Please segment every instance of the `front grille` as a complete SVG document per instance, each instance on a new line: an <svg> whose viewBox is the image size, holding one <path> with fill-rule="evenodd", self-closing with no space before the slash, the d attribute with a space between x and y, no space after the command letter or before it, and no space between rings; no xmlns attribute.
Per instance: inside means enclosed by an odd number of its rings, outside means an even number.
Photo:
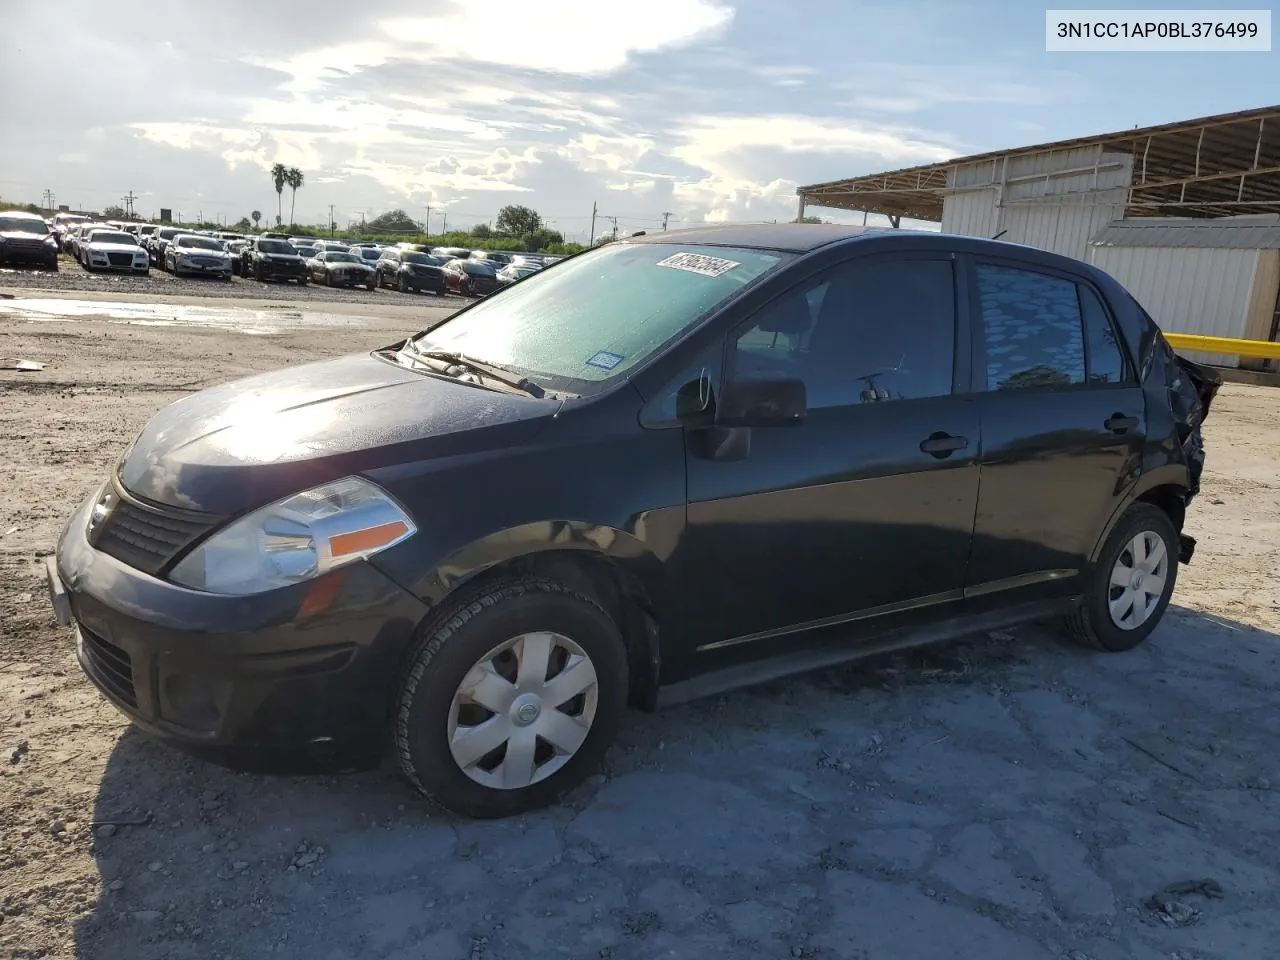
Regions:
<svg viewBox="0 0 1280 960"><path fill-rule="evenodd" d="M132 265L133 259L133 255L128 253L116 253L112 252L107 254L108 261L111 266L122 267L128 267Z"/></svg>
<svg viewBox="0 0 1280 960"><path fill-rule="evenodd" d="M82 641L82 650L87 669L92 679L114 698L136 710L137 704L131 660L128 653L81 626L78 630Z"/></svg>
<svg viewBox="0 0 1280 960"><path fill-rule="evenodd" d="M145 573L156 575L183 550L210 530L219 521L203 515L156 510L121 499L93 533L93 547Z"/></svg>

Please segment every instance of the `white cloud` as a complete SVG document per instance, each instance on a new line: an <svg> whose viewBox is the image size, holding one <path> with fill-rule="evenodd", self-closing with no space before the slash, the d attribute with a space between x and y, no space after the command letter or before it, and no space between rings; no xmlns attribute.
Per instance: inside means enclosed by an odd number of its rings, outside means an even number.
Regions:
<svg viewBox="0 0 1280 960"><path fill-rule="evenodd" d="M585 172L602 172L617 173L633 166L654 147L653 138L646 136L603 136L595 134L585 134L569 141L565 146L558 149L557 153Z"/></svg>
<svg viewBox="0 0 1280 960"><path fill-rule="evenodd" d="M452 0L450 10L442 15L398 18L382 21L381 27L393 40L428 45L439 57L449 57L555 73L585 75L609 74L625 66L631 55L678 47L715 35L731 22L734 10L717 0L645 0L623 6L607 0L541 0L524 14L508 19L491 4L469 0Z"/></svg>

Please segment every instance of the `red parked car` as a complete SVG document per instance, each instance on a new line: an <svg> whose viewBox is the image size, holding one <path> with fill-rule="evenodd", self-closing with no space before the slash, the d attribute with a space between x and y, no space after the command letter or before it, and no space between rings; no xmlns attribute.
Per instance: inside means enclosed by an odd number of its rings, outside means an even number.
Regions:
<svg viewBox="0 0 1280 960"><path fill-rule="evenodd" d="M443 268L447 290L466 296L483 296L499 289L502 285L497 276L497 265L484 261L465 259L455 259L445 264Z"/></svg>

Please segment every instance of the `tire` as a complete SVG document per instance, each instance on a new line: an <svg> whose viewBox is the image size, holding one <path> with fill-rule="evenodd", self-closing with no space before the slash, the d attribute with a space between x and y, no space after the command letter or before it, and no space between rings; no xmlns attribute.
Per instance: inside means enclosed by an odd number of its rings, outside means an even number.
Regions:
<svg viewBox="0 0 1280 960"><path fill-rule="evenodd" d="M309 283L309 278L305 277L300 277L297 282L299 287L306 287Z"/></svg>
<svg viewBox="0 0 1280 960"><path fill-rule="evenodd" d="M1067 621L1068 632L1078 642L1105 652L1124 652L1135 648L1145 640L1160 622L1167 608L1176 582L1179 551L1177 534L1172 522L1164 511L1150 504L1136 503L1126 512L1109 535L1096 563L1088 571L1088 592L1082 605ZM1158 542L1163 549L1163 561L1152 563L1153 549L1147 559L1136 564L1133 547L1139 537L1143 538L1149 550ZM1133 589L1131 585L1139 580L1147 588L1152 587L1152 573L1163 573L1163 580L1158 595ZM1133 569L1134 575L1123 577L1124 569ZM1123 584L1113 584L1113 571ZM1115 607L1119 616L1113 615L1113 593Z"/></svg>
<svg viewBox="0 0 1280 960"><path fill-rule="evenodd" d="M404 293L408 292L406 282L404 276L400 275L397 279L397 288L398 292Z"/></svg>
<svg viewBox="0 0 1280 960"><path fill-rule="evenodd" d="M371 292L375 291L376 287L375 282L371 280L365 285L367 290Z"/></svg>
<svg viewBox="0 0 1280 960"><path fill-rule="evenodd" d="M254 273L255 279L259 282L266 283L264 270L260 264L255 267Z"/></svg>
<svg viewBox="0 0 1280 960"><path fill-rule="evenodd" d="M460 295L468 297L473 296L469 280L459 282L458 291Z"/></svg>
<svg viewBox="0 0 1280 960"><path fill-rule="evenodd" d="M495 583L449 607L426 625L397 697L393 735L398 762L404 775L430 802L462 816L488 818L510 816L550 804L596 769L614 738L628 698L627 655L617 625L595 602L549 580L522 579ZM552 633L576 647L594 673L593 687L565 702L590 717L585 736L566 758L558 756L541 734L550 716L570 716L551 705L540 709L534 697L533 720L518 720L515 711L528 712L531 703L510 703L508 720L495 730L537 746L529 761L529 777L505 768L508 740L502 739L467 773L454 756L449 730L456 715L455 698L468 675L498 649L517 643L501 655L502 667L514 675L517 649L523 649L522 635ZM468 703L459 709L469 711L477 724L505 717ZM528 784L510 788L479 782L486 777L500 778L511 774ZM518 689L496 672L491 672L501 697ZM581 722L566 728L563 722L554 725L559 733L581 734ZM567 672L552 674L552 682Z"/></svg>

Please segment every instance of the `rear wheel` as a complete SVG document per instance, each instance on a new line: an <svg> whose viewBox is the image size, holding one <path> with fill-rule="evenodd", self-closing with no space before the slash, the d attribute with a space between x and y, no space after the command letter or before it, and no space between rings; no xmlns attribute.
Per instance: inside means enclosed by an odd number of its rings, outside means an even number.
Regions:
<svg viewBox="0 0 1280 960"><path fill-rule="evenodd" d="M255 279L260 282L265 282L265 274L261 264L256 265L254 272Z"/></svg>
<svg viewBox="0 0 1280 960"><path fill-rule="evenodd" d="M398 277L397 284L397 290L402 293L407 292L407 286L406 281L403 275Z"/></svg>
<svg viewBox="0 0 1280 960"><path fill-rule="evenodd" d="M1128 510L1113 530L1088 575L1091 579L1087 596L1081 607L1068 621L1068 629L1076 640L1109 653L1134 649L1149 636L1165 613L1176 582L1178 555L1177 535L1172 522L1165 512L1150 504L1137 503Z"/></svg>
<svg viewBox="0 0 1280 960"><path fill-rule="evenodd" d="M547 805L595 770L614 737L627 697L627 659L622 638L614 621L594 602L551 581L525 579L497 583L463 601L429 625L399 693L393 736L401 769L418 790L435 803L464 816L503 817Z"/></svg>

